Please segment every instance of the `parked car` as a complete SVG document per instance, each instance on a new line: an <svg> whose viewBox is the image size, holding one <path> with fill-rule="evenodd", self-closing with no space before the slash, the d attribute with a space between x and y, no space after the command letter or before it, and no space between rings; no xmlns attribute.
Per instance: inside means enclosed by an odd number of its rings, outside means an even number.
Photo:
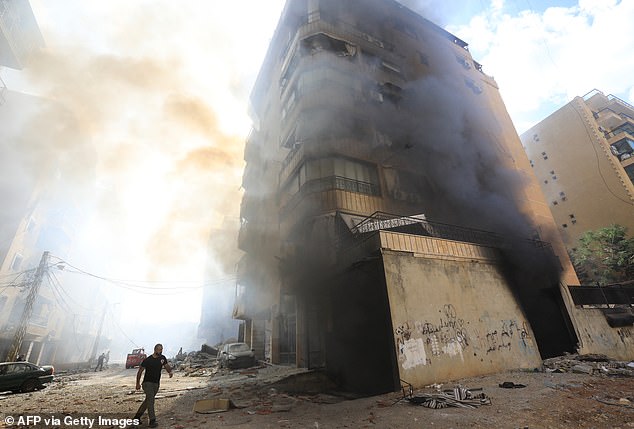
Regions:
<svg viewBox="0 0 634 429"><path fill-rule="evenodd" d="M133 349L131 353L127 354L126 363L125 365L126 369L133 368L140 365L147 355L142 347L137 349Z"/></svg>
<svg viewBox="0 0 634 429"><path fill-rule="evenodd" d="M228 368L232 369L239 368L247 368L255 365L256 361L254 351L250 348L248 344L241 342L236 343L229 343L222 346L218 354L218 360L222 368Z"/></svg>
<svg viewBox="0 0 634 429"><path fill-rule="evenodd" d="M52 382L54 378L54 367L49 365L41 366L27 362L2 362L0 365L0 392L11 391L15 393L20 392L31 392L35 390L44 388L46 383Z"/></svg>

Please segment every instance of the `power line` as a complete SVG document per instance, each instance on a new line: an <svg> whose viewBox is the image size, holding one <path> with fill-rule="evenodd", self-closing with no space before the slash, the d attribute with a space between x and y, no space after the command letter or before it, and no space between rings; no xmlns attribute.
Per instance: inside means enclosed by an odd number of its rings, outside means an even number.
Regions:
<svg viewBox="0 0 634 429"><path fill-rule="evenodd" d="M64 260L58 257L53 257L60 262L51 265L70 273L85 275L94 278L113 284L124 289L131 290L140 293L144 293L150 295L165 295L176 294L191 290L198 290L208 286L212 286L236 280L235 276L228 277L205 282L180 280L164 281L128 280L114 279L91 273L75 266ZM190 284L197 283L197 286L183 286L161 287L151 286L149 285L168 284ZM65 268L70 266L71 270Z"/></svg>

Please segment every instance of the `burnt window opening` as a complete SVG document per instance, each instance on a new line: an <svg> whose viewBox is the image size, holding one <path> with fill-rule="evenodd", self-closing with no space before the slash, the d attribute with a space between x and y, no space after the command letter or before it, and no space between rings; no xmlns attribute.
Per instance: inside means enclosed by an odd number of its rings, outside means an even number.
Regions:
<svg viewBox="0 0 634 429"><path fill-rule="evenodd" d="M553 201L552 204L554 205L558 205L558 202L557 201Z"/></svg>
<svg viewBox="0 0 634 429"><path fill-rule="evenodd" d="M548 180L544 180L544 184L548 184Z"/></svg>
<svg viewBox="0 0 634 429"><path fill-rule="evenodd" d="M557 178L557 176L553 175L552 178L554 180L558 179Z"/></svg>
<svg viewBox="0 0 634 429"><path fill-rule="evenodd" d="M621 161L631 158L634 154L634 140L626 137L613 144L610 147L611 153L615 156Z"/></svg>
<svg viewBox="0 0 634 429"><path fill-rule="evenodd" d="M482 87L479 86L474 80L466 78L465 81L466 86L471 89L474 94L481 94L483 91Z"/></svg>
<svg viewBox="0 0 634 429"><path fill-rule="evenodd" d="M474 61L474 65L476 69L477 71L478 69L478 71L483 73L483 66L479 63L478 62Z"/></svg>
<svg viewBox="0 0 634 429"><path fill-rule="evenodd" d="M530 160L530 166L533 167L534 167L534 163L533 160Z"/></svg>
<svg viewBox="0 0 634 429"><path fill-rule="evenodd" d="M540 141L540 139L538 135L539 134L534 134L533 136L533 140L536 142Z"/></svg>
<svg viewBox="0 0 634 429"><path fill-rule="evenodd" d="M314 55L321 52L329 52L341 57L354 57L357 52L357 47L349 42L343 40L337 39L323 33L319 33L308 37L302 40L301 45L301 51L302 55Z"/></svg>
<svg viewBox="0 0 634 429"><path fill-rule="evenodd" d="M382 97L394 103L398 103L402 98L402 89L401 87L390 82L386 82L382 84L379 84L378 88L378 92L382 95Z"/></svg>
<svg viewBox="0 0 634 429"><path fill-rule="evenodd" d="M562 224L563 229L564 228L567 228L569 226L566 224Z"/></svg>
<svg viewBox="0 0 634 429"><path fill-rule="evenodd" d="M576 218L575 217L575 215L573 214L569 214L569 217L572 219Z"/></svg>
<svg viewBox="0 0 634 429"><path fill-rule="evenodd" d="M576 224L577 222L577 220L576 219L572 219L571 222L572 224Z"/></svg>

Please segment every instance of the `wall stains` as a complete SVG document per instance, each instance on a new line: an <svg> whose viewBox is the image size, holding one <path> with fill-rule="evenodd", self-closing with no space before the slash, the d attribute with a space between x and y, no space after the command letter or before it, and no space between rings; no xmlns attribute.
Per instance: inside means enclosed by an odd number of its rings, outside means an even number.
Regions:
<svg viewBox="0 0 634 429"><path fill-rule="evenodd" d="M451 358L459 356L464 363L464 350L472 346L475 357L478 352L494 353L511 351L514 347L519 347L520 351L532 350L532 343L526 321L519 322L513 319L501 320L497 322L484 324L488 330L482 335L477 329L470 334L464 319L460 318L453 304L445 304L439 311L440 315L438 321L407 321L396 328L394 332L400 360L404 369L410 369L420 365L432 365L432 358L438 359L444 356ZM632 335L628 332L622 335Z"/></svg>

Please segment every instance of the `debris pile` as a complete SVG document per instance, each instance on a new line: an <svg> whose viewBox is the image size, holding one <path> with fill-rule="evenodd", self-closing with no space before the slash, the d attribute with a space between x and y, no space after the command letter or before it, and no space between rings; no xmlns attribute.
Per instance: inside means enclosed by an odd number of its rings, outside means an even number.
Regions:
<svg viewBox="0 0 634 429"><path fill-rule="evenodd" d="M218 370L217 357L213 355L200 351L192 351L194 352L179 354L173 363L174 368L180 371L183 376L198 377L208 377L214 375Z"/></svg>
<svg viewBox="0 0 634 429"><path fill-rule="evenodd" d="M621 376L634 377L634 362L619 361L609 358L605 355L593 354L580 355L576 354L570 354L544 360L543 363L545 371L552 373L563 373L567 372L582 373L593 375Z"/></svg>
<svg viewBox="0 0 634 429"><path fill-rule="evenodd" d="M482 392L474 395L473 391L481 391L481 388L473 389L458 386L451 390L445 390L434 393L424 393L415 395L411 395L406 398L411 404L423 406L428 408L437 409L451 407L476 408L482 405L491 405L491 400Z"/></svg>

